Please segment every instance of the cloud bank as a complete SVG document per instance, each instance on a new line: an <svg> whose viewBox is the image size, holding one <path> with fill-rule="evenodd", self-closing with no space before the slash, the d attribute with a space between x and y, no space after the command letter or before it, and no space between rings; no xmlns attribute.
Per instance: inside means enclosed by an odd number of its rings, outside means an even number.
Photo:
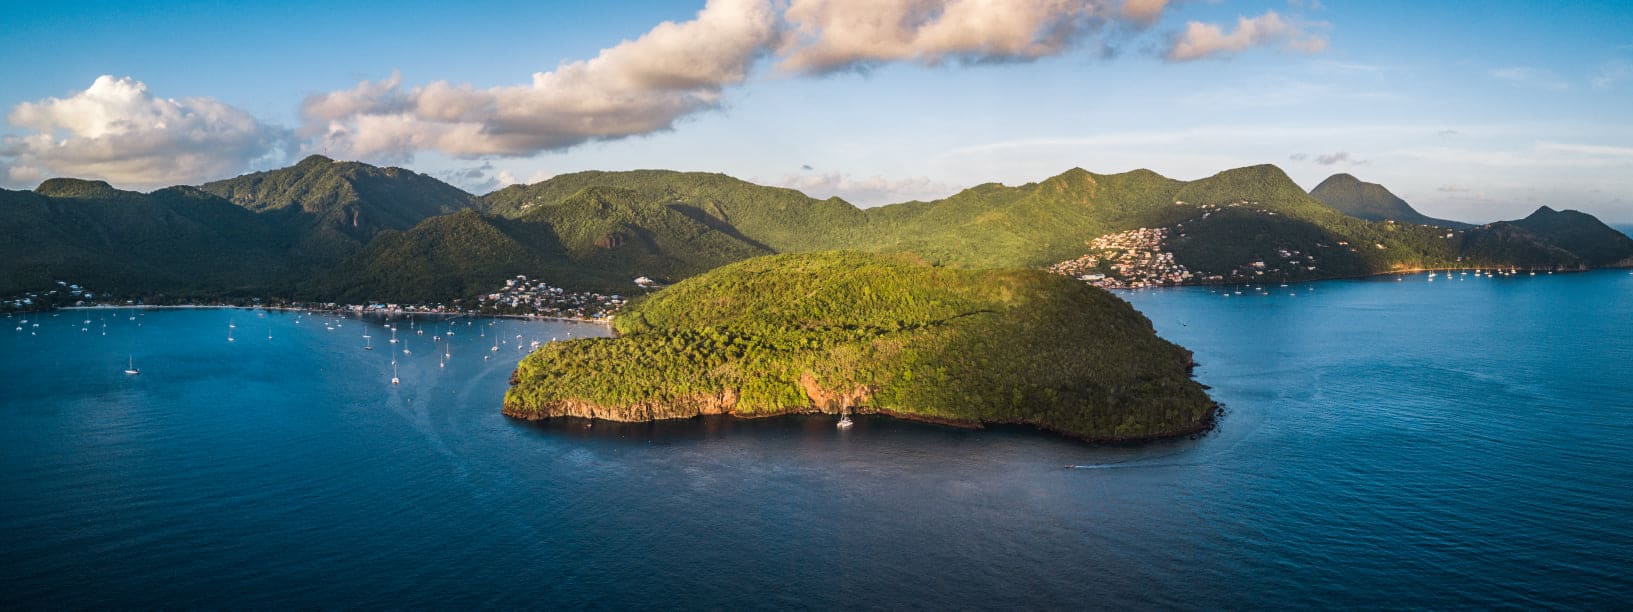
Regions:
<svg viewBox="0 0 1633 612"><path fill-rule="evenodd" d="M777 15L764 0L711 0L694 20L682 23L664 22L639 38L606 49L593 59L562 64L552 71L535 73L529 84L482 89L440 81L419 87L404 88L398 75L382 81L364 81L353 89L312 96L302 104L303 132L317 137L322 148L362 157L406 155L419 150L435 150L459 157L530 155L541 151L561 149L592 140L613 139L670 129L680 117L719 105L723 87L743 82L750 66L777 39Z"/></svg>
<svg viewBox="0 0 1633 612"><path fill-rule="evenodd" d="M219 178L242 169L261 157L280 156L289 136L286 130L261 123L246 112L210 98L169 99L152 96L145 84L128 77L100 76L86 89L64 98L51 98L18 104L8 115L9 124L32 132L7 138L0 145L0 159L8 168L8 180L21 184L50 176L93 177L130 185L154 186Z"/></svg>
<svg viewBox="0 0 1633 612"><path fill-rule="evenodd" d="M364 81L351 89L312 96L302 104L303 136L315 139L311 148L359 157L401 159L418 151L435 150L455 157L525 156L599 140L608 140L668 130L684 116L720 107L724 89L744 82L757 59L775 55L779 69L792 74L820 74L899 61L927 64L1023 61L1061 53L1112 28L1141 29L1157 22L1169 0L791 0L781 12L770 0L710 0L691 22L665 22L639 38L605 49L594 59L563 64L552 71L535 73L529 84L481 89L442 81L406 88L398 75L379 81Z"/></svg>
<svg viewBox="0 0 1633 612"><path fill-rule="evenodd" d="M1105 50L1121 37L1156 27L1172 0L709 0L691 21L660 23L642 35L603 49L593 58L563 63L520 84L482 88L444 80L409 86L399 74L308 97L299 108L301 125L296 131L265 124L241 110L210 98L165 99L152 96L142 82L106 76L74 95L19 104L10 113L10 123L32 132L0 141L0 162L12 184L35 180L50 174L78 175L137 185L201 181L288 159L297 150L400 164L425 151L478 161L564 150L583 143L618 139L669 130L685 117L723 107L726 89L743 84L762 58L788 76L820 75L901 62L933 66L1032 61L1087 46ZM1271 45L1316 52L1326 43L1273 12L1238 20L1234 31L1194 21L1170 38L1169 61L1187 61ZM467 187L484 188L505 183L491 168L480 177L458 177ZM868 191L850 179L834 179L835 190Z"/></svg>
<svg viewBox="0 0 1633 612"><path fill-rule="evenodd" d="M1327 42L1325 38L1308 32L1273 11L1268 11L1257 17L1239 17L1234 31L1226 33L1220 25L1193 21L1188 23L1184 31L1173 39L1165 58L1171 61L1180 62L1232 55L1254 47L1280 46L1287 50L1306 53L1318 53L1326 48Z"/></svg>
<svg viewBox="0 0 1633 612"><path fill-rule="evenodd" d="M1120 23L1142 28L1157 20L1168 0L1131 0L1127 2L1092 0L793 0L784 14L789 29L779 50L779 67L790 72L819 74L895 61L908 61L931 65L953 62L1025 61L1058 54L1089 37Z"/></svg>

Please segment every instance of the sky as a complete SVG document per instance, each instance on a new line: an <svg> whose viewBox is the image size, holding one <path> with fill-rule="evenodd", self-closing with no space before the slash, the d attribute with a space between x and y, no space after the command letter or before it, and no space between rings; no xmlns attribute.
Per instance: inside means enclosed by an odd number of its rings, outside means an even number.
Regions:
<svg viewBox="0 0 1633 612"><path fill-rule="evenodd" d="M287 165L311 154L412 168L477 193L573 171L654 168L715 172L868 205L944 197L979 183L1025 184L1078 167L1103 174L1146 168L1185 181L1252 164L1275 163L1307 190L1338 171L1385 185L1428 215L1479 222L1523 216L1540 205L1583 210L1611 222L1633 222L1633 2L1419 2L1376 0L627 0L615 3L234 1L0 2L0 113L0 186L23 190L55 175L99 179L134 190L195 183Z"/></svg>

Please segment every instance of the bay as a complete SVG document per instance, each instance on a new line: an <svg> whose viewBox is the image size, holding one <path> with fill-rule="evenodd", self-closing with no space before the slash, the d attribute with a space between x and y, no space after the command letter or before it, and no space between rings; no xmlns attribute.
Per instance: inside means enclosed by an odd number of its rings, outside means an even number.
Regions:
<svg viewBox="0 0 1633 612"><path fill-rule="evenodd" d="M1188 288L1123 293L1165 336L1197 352L1198 377L1227 408L1217 430L1198 439L1127 446L1092 446L1020 428L966 431L875 417L838 432L831 418L717 419L646 425L518 422L498 414L510 369L532 341L606 334L604 327L564 322L470 319L401 321L395 346L383 321L242 310L65 311L0 319L0 566L10 607L485 607L876 608L1616 606L1633 597L1633 382L1633 275L1611 270L1529 277L1391 277L1231 290ZM129 357L142 373L123 374Z"/></svg>

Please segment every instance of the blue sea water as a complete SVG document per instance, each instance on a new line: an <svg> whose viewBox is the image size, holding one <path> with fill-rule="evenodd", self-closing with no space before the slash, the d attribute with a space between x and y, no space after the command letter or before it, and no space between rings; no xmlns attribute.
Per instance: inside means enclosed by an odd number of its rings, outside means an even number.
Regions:
<svg viewBox="0 0 1633 612"><path fill-rule="evenodd" d="M519 342L604 334L600 326L508 320L455 321L446 368L438 366L439 323L422 334L400 332L412 355L389 343L380 322L234 310L72 311L0 320L0 590L6 607L630 607L701 608L1468 607L1510 606L1626 607L1633 593L1633 275L1611 272L1429 281L1422 275L1231 290L1191 288L1121 293L1151 318L1161 334L1196 351L1199 378L1227 408L1217 430L1199 439L1129 446L1092 446L1019 428L967 431L870 417L841 432L828 417L697 421L651 425L530 424L501 417L498 409ZM127 354L143 372L125 376ZM402 384L390 385L394 356Z"/></svg>

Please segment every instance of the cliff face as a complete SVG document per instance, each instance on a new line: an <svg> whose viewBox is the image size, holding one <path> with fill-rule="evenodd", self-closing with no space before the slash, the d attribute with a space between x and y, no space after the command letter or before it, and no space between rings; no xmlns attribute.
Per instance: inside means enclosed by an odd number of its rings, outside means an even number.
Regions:
<svg viewBox="0 0 1633 612"><path fill-rule="evenodd" d="M1124 302L1104 291L1040 271L942 269L908 256L816 253L755 258L684 281L632 305L615 321L620 337L551 342L519 363L504 405L504 414L530 420L570 417L634 422L716 415L759 417L798 413L872 413L953 425L1026 424L1089 440L1129 440L1191 434L1209 427L1215 409L1200 385L1189 378L1190 352L1158 338L1146 319Z"/></svg>

